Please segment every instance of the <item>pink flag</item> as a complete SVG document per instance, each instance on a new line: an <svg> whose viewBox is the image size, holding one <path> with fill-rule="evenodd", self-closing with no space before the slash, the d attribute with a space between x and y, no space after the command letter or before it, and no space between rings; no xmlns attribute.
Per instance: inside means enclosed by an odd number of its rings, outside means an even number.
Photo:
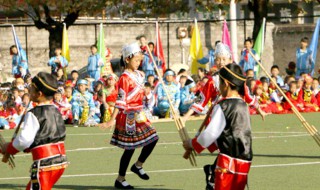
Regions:
<svg viewBox="0 0 320 190"><path fill-rule="evenodd" d="M162 42L161 41L159 29L158 22L156 22L156 42L154 52L155 56L157 56L160 61L161 59L162 65L162 67L161 65L163 71L167 70L166 69L166 67L164 55L162 46Z"/></svg>
<svg viewBox="0 0 320 190"><path fill-rule="evenodd" d="M232 59L234 59L233 51L232 50L232 46L230 38L230 36L226 20L224 20L223 29L222 39L222 43L228 46L230 50L232 55Z"/></svg>

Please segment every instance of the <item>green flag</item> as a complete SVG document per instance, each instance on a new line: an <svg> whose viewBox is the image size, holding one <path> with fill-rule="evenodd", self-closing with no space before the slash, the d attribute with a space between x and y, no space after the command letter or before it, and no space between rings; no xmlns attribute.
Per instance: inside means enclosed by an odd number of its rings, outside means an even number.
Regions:
<svg viewBox="0 0 320 190"><path fill-rule="evenodd" d="M100 30L97 42L97 46L98 52L100 56L103 61L104 65L106 64L106 55L105 57L106 48L104 38L104 34L103 25L101 22L100 26ZM101 74L105 70L103 66L101 69Z"/></svg>
<svg viewBox="0 0 320 190"><path fill-rule="evenodd" d="M263 22L260 29L257 37L254 44L254 48L253 49L255 50L256 54L256 58L259 60L261 60L261 58L264 46L265 29L265 24L266 20L267 19L263 18ZM260 69L259 65L256 65L254 69L255 71L255 72L259 73Z"/></svg>

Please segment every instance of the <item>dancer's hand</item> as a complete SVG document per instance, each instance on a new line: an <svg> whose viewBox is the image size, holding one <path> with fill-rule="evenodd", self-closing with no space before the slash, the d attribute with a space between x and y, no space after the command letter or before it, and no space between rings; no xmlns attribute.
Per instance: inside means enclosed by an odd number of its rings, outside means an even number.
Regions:
<svg viewBox="0 0 320 190"><path fill-rule="evenodd" d="M266 116L271 114L269 113L264 112L260 107L257 109L257 110L260 115L261 116L263 121L265 121Z"/></svg>
<svg viewBox="0 0 320 190"><path fill-rule="evenodd" d="M96 125L102 130L106 130L104 129L111 128L115 123L115 121L113 120L111 120L105 123L103 123Z"/></svg>

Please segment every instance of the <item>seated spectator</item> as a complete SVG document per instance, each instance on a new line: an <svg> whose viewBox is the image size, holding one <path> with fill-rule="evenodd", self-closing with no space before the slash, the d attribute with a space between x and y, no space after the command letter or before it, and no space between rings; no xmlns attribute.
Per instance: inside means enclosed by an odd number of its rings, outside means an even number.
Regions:
<svg viewBox="0 0 320 190"><path fill-rule="evenodd" d="M180 88L181 90L185 85L186 81L188 80L187 76L183 76L185 75L181 76L180 75L179 85L178 85Z"/></svg>
<svg viewBox="0 0 320 190"><path fill-rule="evenodd" d="M318 96L317 95L319 92L319 82L318 78L313 78L312 86L311 86L314 96Z"/></svg>
<svg viewBox="0 0 320 190"><path fill-rule="evenodd" d="M272 76L276 78L277 84L279 84L279 86L284 86L284 82L281 76L279 76L279 67L277 65L273 65L271 68L271 72Z"/></svg>
<svg viewBox="0 0 320 190"><path fill-rule="evenodd" d="M152 91L152 87L150 83L146 82L144 86L145 88L144 87L145 96L143 98L143 109L145 113L147 118L150 120L154 117L152 117L153 113L153 109L155 105L156 100L155 96Z"/></svg>
<svg viewBox="0 0 320 190"><path fill-rule="evenodd" d="M288 68L287 66L286 71L287 75L293 76L294 77L296 73L296 63L292 61L290 63L289 61Z"/></svg>
<svg viewBox="0 0 320 190"><path fill-rule="evenodd" d="M73 90L71 86L65 86L64 89L64 93L65 91L64 95L68 102L70 103L72 99L72 92Z"/></svg>
<svg viewBox="0 0 320 190"><path fill-rule="evenodd" d="M295 81L293 81L289 83L289 89L286 93L286 95L288 98L292 103L298 110L298 111L302 111L304 110L304 106L303 101L301 97L297 92L297 82ZM292 108L291 107L290 103L284 100L283 104L283 108L287 111L291 111Z"/></svg>
<svg viewBox="0 0 320 190"><path fill-rule="evenodd" d="M19 121L17 123L18 114L16 108L15 99L13 95L11 94L9 94L6 99L3 105L2 109L0 109L0 117L4 119L1 119L0 128L1 129L14 129L17 125Z"/></svg>
<svg viewBox="0 0 320 190"><path fill-rule="evenodd" d="M55 93L53 98L53 102L60 112L64 121L68 121L66 120L72 121L72 116L71 105L68 101L67 98L64 97L63 94L64 91L62 87L59 87L58 92Z"/></svg>
<svg viewBox="0 0 320 190"><path fill-rule="evenodd" d="M304 111L307 112L318 111L319 109L318 105L317 100L314 95L311 88L312 82L312 78L309 76L307 76L304 82L302 90L300 90L299 95L303 100L304 102Z"/></svg>
<svg viewBox="0 0 320 190"><path fill-rule="evenodd" d="M67 82L71 84L69 85L74 88L75 86L76 88L78 77L79 79L79 74L77 70L73 70L71 73L71 79Z"/></svg>
<svg viewBox="0 0 320 190"><path fill-rule="evenodd" d="M20 105L22 102L22 100L20 96L19 95L19 89L17 87L13 87L11 90L13 96L15 101L16 106Z"/></svg>
<svg viewBox="0 0 320 190"><path fill-rule="evenodd" d="M171 69L167 69L164 75L164 86L161 84L158 85L157 92L157 106L154 111L159 117L164 117L168 118L171 116L170 113L170 106L167 95L166 96L165 89L169 94L170 98L175 109L176 113L178 113L178 109L180 104L180 90L178 86L174 82L175 73Z"/></svg>
<svg viewBox="0 0 320 190"><path fill-rule="evenodd" d="M246 78L253 77L251 78L255 78L254 70L252 69L248 69L246 72Z"/></svg>
<svg viewBox="0 0 320 190"><path fill-rule="evenodd" d="M183 115L188 112L188 111L193 103L194 103L195 99L196 84L192 80L188 79L187 80L184 87L180 89L180 97L181 101L179 107L180 116L181 115Z"/></svg>
<svg viewBox="0 0 320 190"><path fill-rule="evenodd" d="M73 123L74 127L78 127L78 124L83 125L87 122L89 118L93 117L95 114L95 105L93 101L93 95L89 92L88 91L88 81L84 79L80 79L77 83L77 87L74 91L72 95L71 106L72 104Z"/></svg>
<svg viewBox="0 0 320 190"><path fill-rule="evenodd" d="M246 86L248 86L250 94L253 95L254 93L254 89L256 85L256 82L254 78L252 77L248 78L247 78L246 82Z"/></svg>
<svg viewBox="0 0 320 190"><path fill-rule="evenodd" d="M155 76L153 75L148 75L147 77L147 81L151 86L153 90L156 85L155 80Z"/></svg>
<svg viewBox="0 0 320 190"><path fill-rule="evenodd" d="M107 74L107 79L106 84L103 88L99 95L101 98L101 102L102 104L100 108L100 111L102 115L102 122L106 122L110 120L111 118L111 116L115 107L115 103L118 95L118 87L117 83L118 81L118 77L113 74L109 74L108 76Z"/></svg>

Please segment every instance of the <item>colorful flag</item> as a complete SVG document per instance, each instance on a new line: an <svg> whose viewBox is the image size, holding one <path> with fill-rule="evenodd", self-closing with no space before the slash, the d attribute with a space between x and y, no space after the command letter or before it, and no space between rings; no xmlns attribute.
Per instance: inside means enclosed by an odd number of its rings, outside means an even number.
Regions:
<svg viewBox="0 0 320 190"><path fill-rule="evenodd" d="M195 18L195 23L193 29L191 38L190 51L190 56L192 60L191 67L191 73L196 75L199 67L205 68L206 66L198 63L198 60L203 58L202 43L201 45L200 34L199 29L197 24L197 20Z"/></svg>
<svg viewBox="0 0 320 190"><path fill-rule="evenodd" d="M253 49L255 50L256 54L256 56L260 61L261 57L264 47L265 35L265 24L266 20L267 19L263 18L263 22L260 29L257 37L254 43L254 45Z"/></svg>
<svg viewBox="0 0 320 190"><path fill-rule="evenodd" d="M68 40L68 36L67 32L66 25L67 24L63 23L64 27L63 25L62 43L61 55L66 58L66 59L70 64L70 53ZM64 78L67 79L67 71L66 67L63 67Z"/></svg>
<svg viewBox="0 0 320 190"><path fill-rule="evenodd" d="M253 49L255 50L256 54L257 55L255 55L258 60L261 60L262 53L264 48L265 36L265 26L266 20L267 19L263 18L263 21L261 26L257 37L254 43L254 45ZM260 72L260 68L258 64L256 66L255 64L254 70L257 74L258 73Z"/></svg>
<svg viewBox="0 0 320 190"><path fill-rule="evenodd" d="M319 32L320 26L320 19L318 19L317 22L312 38L311 42L308 48L308 49L312 51L312 57L315 64L316 62L317 53L318 45ZM313 76L314 72L314 67L311 73L312 77Z"/></svg>
<svg viewBox="0 0 320 190"><path fill-rule="evenodd" d="M103 25L101 22L100 26L100 30L97 42L97 46L98 52L105 66L106 61L105 52L106 52L106 48L104 38L104 34ZM105 69L101 69L101 74L104 70Z"/></svg>
<svg viewBox="0 0 320 190"><path fill-rule="evenodd" d="M67 24L63 23L64 27L63 28L62 46L62 51L61 55L66 58L69 63L70 61L70 53L69 49L68 36L67 32L66 25Z"/></svg>
<svg viewBox="0 0 320 190"><path fill-rule="evenodd" d="M163 51L161 37L160 38L160 33L159 29L158 22L156 22L156 42L154 52L155 56L157 56L159 61L163 62L162 63L161 67L164 72L166 69L166 64Z"/></svg>
<svg viewBox="0 0 320 190"><path fill-rule="evenodd" d="M234 59L233 51L232 50L232 46L230 38L230 36L226 20L224 20L223 27L222 42L224 44L228 46L230 50L232 55L232 59Z"/></svg>
<svg viewBox="0 0 320 190"><path fill-rule="evenodd" d="M10 25L12 26L12 30L15 44L17 48L18 54L20 57L21 55L22 47L19 40L17 34L16 36L16 32L14 26L14 25Z"/></svg>

